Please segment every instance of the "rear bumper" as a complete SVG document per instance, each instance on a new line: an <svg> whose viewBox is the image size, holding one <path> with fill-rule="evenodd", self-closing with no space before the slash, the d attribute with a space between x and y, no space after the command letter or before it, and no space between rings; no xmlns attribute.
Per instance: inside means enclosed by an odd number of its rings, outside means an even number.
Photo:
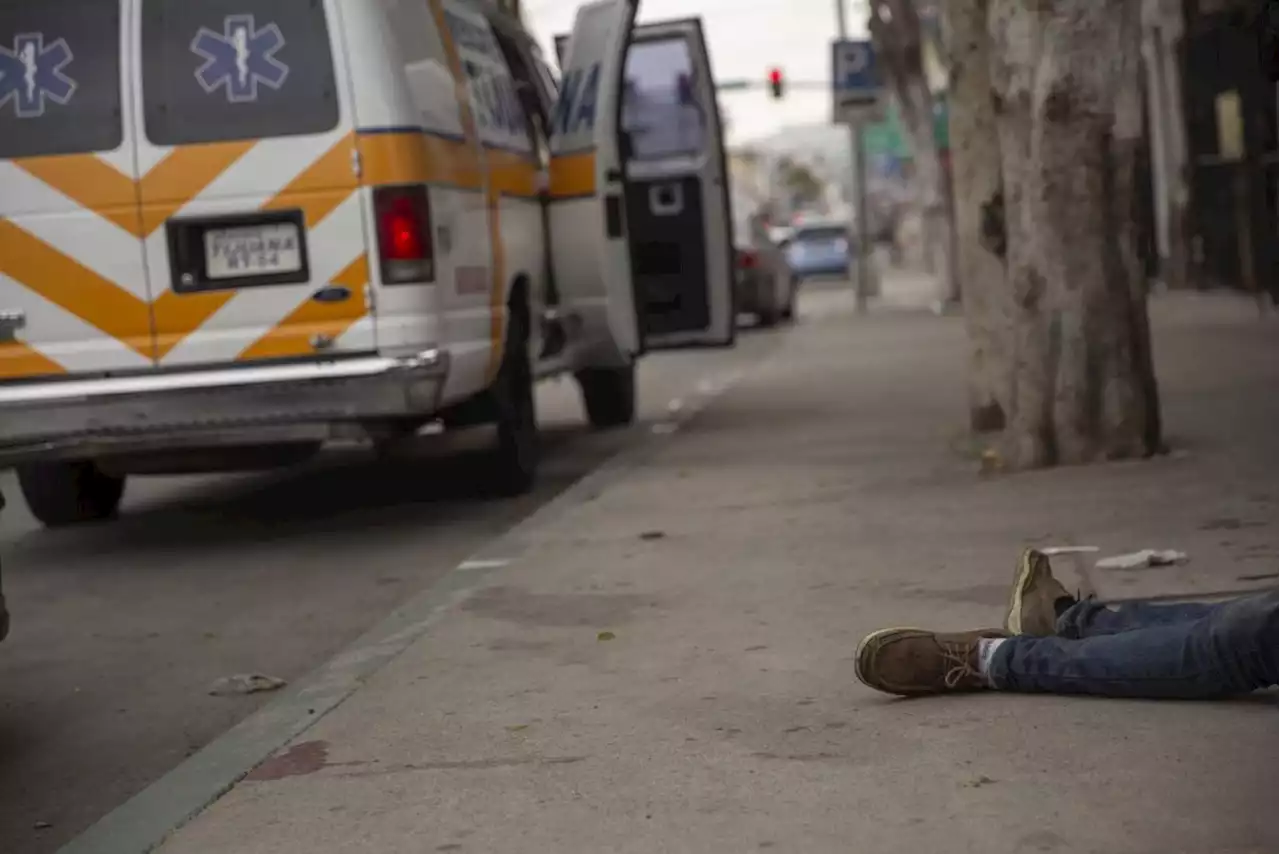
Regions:
<svg viewBox="0 0 1280 854"><path fill-rule="evenodd" d="M294 441L321 441L342 434L334 426L373 419L434 415L448 370L448 355L437 349L397 358L373 356L319 363L272 365L126 377L77 380L0 387L0 466L49 457L84 457L158 449Z"/></svg>
<svg viewBox="0 0 1280 854"><path fill-rule="evenodd" d="M796 276L801 278L819 276L838 276L843 277L849 275L849 260L832 260L830 261L811 262L792 265L791 269Z"/></svg>

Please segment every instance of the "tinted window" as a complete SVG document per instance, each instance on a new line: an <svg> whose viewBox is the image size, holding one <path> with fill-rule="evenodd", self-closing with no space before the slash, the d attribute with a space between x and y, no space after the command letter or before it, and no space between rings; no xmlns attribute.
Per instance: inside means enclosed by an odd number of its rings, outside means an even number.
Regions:
<svg viewBox="0 0 1280 854"><path fill-rule="evenodd" d="M40 155L111 151L122 143L119 3L99 0L0 0L0 159Z"/></svg>
<svg viewBox="0 0 1280 854"><path fill-rule="evenodd" d="M143 7L143 87L147 136L155 144L168 145L319 133L335 128L339 120L339 107L328 31L322 0L146 0Z"/></svg>
<svg viewBox="0 0 1280 854"><path fill-rule="evenodd" d="M623 93L622 128L630 133L633 160L650 160L695 155L704 149L707 133L707 112L699 96L699 86L688 41L682 37L635 41L628 49Z"/></svg>
<svg viewBox="0 0 1280 854"><path fill-rule="evenodd" d="M837 239L845 238L848 230L843 226L827 226L801 229L796 231L793 240L797 242L827 242Z"/></svg>

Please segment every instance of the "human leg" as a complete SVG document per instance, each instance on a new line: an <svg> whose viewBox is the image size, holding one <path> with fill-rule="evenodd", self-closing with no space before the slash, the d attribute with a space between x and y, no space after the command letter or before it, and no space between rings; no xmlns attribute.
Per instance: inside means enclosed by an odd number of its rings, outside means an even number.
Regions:
<svg viewBox="0 0 1280 854"><path fill-rule="evenodd" d="M1103 604L1091 598L1078 601L1066 608L1057 616L1054 633L1060 637L1076 639L1106 635L1153 627L1195 622L1228 603L1211 603L1193 602L1162 604L1143 602L1130 602L1114 604Z"/></svg>
<svg viewBox="0 0 1280 854"><path fill-rule="evenodd" d="M1245 693L1277 683L1277 612L1280 601L1275 594L1260 594L1223 603L1192 622L1171 623L1081 639L1029 636L1004 637L997 631L940 634L917 629L886 629L868 636L858 648L856 673L866 685L892 694L911 695L994 688L998 690L1138 698L1210 699Z"/></svg>
<svg viewBox="0 0 1280 854"><path fill-rule="evenodd" d="M1005 620L1006 631L1012 635L1060 636L1070 638L1082 638L1128 631L1138 628L1196 621L1211 611L1219 604L1187 603L1157 605L1146 603L1126 603L1118 605L1103 605L1092 599L1076 599L1053 574L1048 556L1036 549L1027 549L1020 558L1011 590Z"/></svg>
<svg viewBox="0 0 1280 854"><path fill-rule="evenodd" d="M1022 636L1008 639L993 650L985 674L992 687L1003 690L1143 698L1210 699L1240 694L1277 684L1277 613L1280 601L1274 592L1240 598L1208 608L1192 621L1165 621L1114 633L1079 638Z"/></svg>

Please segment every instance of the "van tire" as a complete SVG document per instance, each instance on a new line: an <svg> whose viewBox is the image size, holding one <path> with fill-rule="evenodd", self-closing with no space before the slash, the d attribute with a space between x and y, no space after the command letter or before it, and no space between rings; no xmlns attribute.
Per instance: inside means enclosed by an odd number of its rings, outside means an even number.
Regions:
<svg viewBox="0 0 1280 854"><path fill-rule="evenodd" d="M487 454L483 484L486 493L499 497L511 497L529 492L535 484L539 457L539 442L534 391L534 373L529 355L530 321L527 305L520 299L511 306L502 362L494 383L487 394L497 428L495 445Z"/></svg>
<svg viewBox="0 0 1280 854"><path fill-rule="evenodd" d="M20 489L33 516L49 529L108 519L116 515L126 483L124 475L106 474L91 460L29 463L17 466L17 473Z"/></svg>
<svg viewBox="0 0 1280 854"><path fill-rule="evenodd" d="M634 422L637 409L636 368L634 361L630 361L626 366L610 368L592 368L579 371L576 376L589 422L595 429L608 429L626 426Z"/></svg>

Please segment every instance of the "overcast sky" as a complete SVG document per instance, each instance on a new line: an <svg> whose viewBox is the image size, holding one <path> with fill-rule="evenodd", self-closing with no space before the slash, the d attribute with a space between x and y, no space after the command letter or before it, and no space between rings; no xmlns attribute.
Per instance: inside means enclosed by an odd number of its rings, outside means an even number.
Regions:
<svg viewBox="0 0 1280 854"><path fill-rule="evenodd" d="M763 83L771 66L781 67L787 80L825 83L830 77L830 43L836 33L835 0L641 0L639 16L641 23L694 16L702 17L710 44L712 66L718 80L749 79ZM830 121L830 90L791 88L780 102L772 100L763 90L721 94L721 103L729 119L731 144L767 136L783 126ZM549 57L554 57L553 36L570 31L579 0L524 0L524 15ZM852 37L865 35L865 4L860 0L845 0Z"/></svg>

